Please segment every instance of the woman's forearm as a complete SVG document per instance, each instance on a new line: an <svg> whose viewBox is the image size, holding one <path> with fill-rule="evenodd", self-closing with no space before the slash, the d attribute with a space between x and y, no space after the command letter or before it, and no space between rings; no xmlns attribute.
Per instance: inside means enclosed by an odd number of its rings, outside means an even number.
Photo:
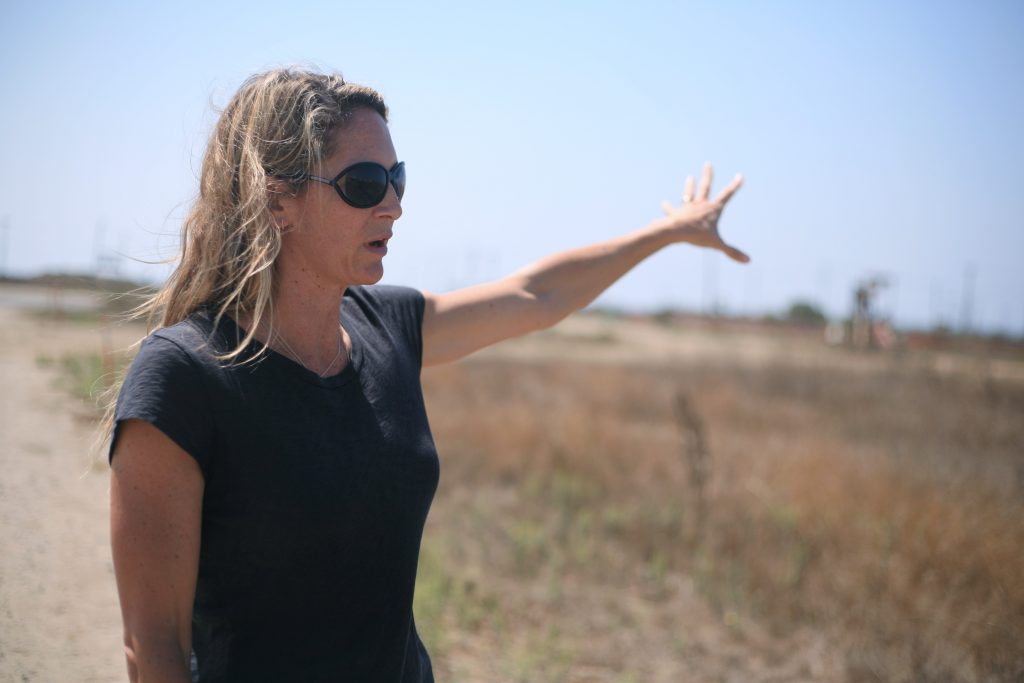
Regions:
<svg viewBox="0 0 1024 683"><path fill-rule="evenodd" d="M191 674L189 662L190 654L184 652L178 638L171 633L165 637L153 637L143 638L136 636L125 636L125 650L130 683L191 683Z"/></svg>
<svg viewBox="0 0 1024 683"><path fill-rule="evenodd" d="M497 342L554 325L574 311L583 308L636 265L669 244L684 243L720 250L736 261L747 262L750 257L722 240L717 227L719 217L725 205L741 184L742 178L738 175L714 201L709 199L711 168L706 164L700 187L695 195L693 178L688 179L683 204L677 207L667 203L663 205L666 216L637 231L592 245L557 253L539 260L505 278L443 294L424 293L423 340L423 364L428 365L453 361Z"/></svg>
<svg viewBox="0 0 1024 683"><path fill-rule="evenodd" d="M610 286L642 261L673 242L667 221L655 221L644 228L606 241L557 253L543 258L514 273L511 277L521 279L523 288L548 310L545 316L552 323L588 305Z"/></svg>

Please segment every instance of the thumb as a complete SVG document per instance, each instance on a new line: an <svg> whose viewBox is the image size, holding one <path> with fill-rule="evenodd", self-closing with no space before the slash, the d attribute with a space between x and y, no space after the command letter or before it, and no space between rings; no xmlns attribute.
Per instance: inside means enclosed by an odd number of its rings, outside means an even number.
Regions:
<svg viewBox="0 0 1024 683"><path fill-rule="evenodd" d="M751 260L749 256L742 251L730 245L723 243L721 250L732 259L741 263L747 263Z"/></svg>

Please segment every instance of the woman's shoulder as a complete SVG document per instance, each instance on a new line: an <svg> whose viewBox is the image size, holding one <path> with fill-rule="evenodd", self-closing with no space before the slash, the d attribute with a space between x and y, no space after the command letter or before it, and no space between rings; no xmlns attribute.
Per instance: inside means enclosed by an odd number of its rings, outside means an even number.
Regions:
<svg viewBox="0 0 1024 683"><path fill-rule="evenodd" d="M205 392L204 387L224 373L220 359L226 347L222 325L214 325L214 316L207 311L197 311L178 323L159 328L143 339L126 373L121 390L120 403L137 396L152 397L175 396L183 400L188 396L195 397Z"/></svg>
<svg viewBox="0 0 1024 683"><path fill-rule="evenodd" d="M175 324L156 329L142 340L130 370L138 372L141 366L166 372L174 369L193 373L198 371L202 374L219 371L222 365L219 359L232 351L237 344L229 344L228 337L238 337L230 333L230 326L223 319L215 325L215 316L207 310L199 310Z"/></svg>
<svg viewBox="0 0 1024 683"><path fill-rule="evenodd" d="M364 286L353 286L348 288L345 293L345 297L362 306L378 307L417 304L423 305L423 294L418 290L409 286L383 284Z"/></svg>
<svg viewBox="0 0 1024 683"><path fill-rule="evenodd" d="M179 323L158 329L143 340L126 373L118 395L114 416L114 425L109 456L113 457L120 424L126 419L138 419L153 424L199 461L204 473L209 437L212 433L209 389L217 368L206 346L210 335L204 331L210 329L200 316L191 316Z"/></svg>
<svg viewBox="0 0 1024 683"><path fill-rule="evenodd" d="M214 312L204 308L196 311L177 323L156 329L143 341L144 345L158 345L162 346L173 345L189 356L200 357L223 354L231 351L238 343L237 338L233 344L228 341L230 337L239 337L237 326L225 315L218 321Z"/></svg>
<svg viewBox="0 0 1024 683"><path fill-rule="evenodd" d="M375 285L369 286L349 287L342 304L342 318L350 332L364 340L369 352L375 349L382 354L385 349L406 349L412 358L420 359L422 355L422 323L424 308L424 298L421 292L413 288L393 285Z"/></svg>
<svg viewBox="0 0 1024 683"><path fill-rule="evenodd" d="M422 321L424 306L423 294L418 290L406 286L388 285L353 286L347 289L342 305L342 317L350 323L390 329L396 326L412 328L418 331Z"/></svg>
<svg viewBox="0 0 1024 683"><path fill-rule="evenodd" d="M210 336L213 329L212 322L207 311L202 309L192 313L186 318L172 325L156 329L147 337L147 341L151 339L162 339L188 348Z"/></svg>

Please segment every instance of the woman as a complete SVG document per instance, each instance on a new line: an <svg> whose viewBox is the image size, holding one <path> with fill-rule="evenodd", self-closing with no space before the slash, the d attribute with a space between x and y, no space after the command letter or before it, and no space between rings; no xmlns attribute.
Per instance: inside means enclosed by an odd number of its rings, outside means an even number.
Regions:
<svg viewBox="0 0 1024 683"><path fill-rule="evenodd" d="M740 262L748 257L720 240L717 218L742 181L739 176L712 202L710 166L706 166L697 192L688 177L683 204L641 230L607 242L545 258L501 280L441 295L378 285L393 225L400 217L406 174L388 135L386 108L378 93L335 76L280 69L248 79L222 113L204 159L200 195L184 224L182 262L148 307L159 328L143 342L124 382L111 421L112 547L123 616L129 675L132 681L432 681L430 662L415 630L412 601L420 539L440 471L418 384L421 366L453 361L498 341L552 325L588 303L641 260L671 243L686 242L721 250Z"/></svg>

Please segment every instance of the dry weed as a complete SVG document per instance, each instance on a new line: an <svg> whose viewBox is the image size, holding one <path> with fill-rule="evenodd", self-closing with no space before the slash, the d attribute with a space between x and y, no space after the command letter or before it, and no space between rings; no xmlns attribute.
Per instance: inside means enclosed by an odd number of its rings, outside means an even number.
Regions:
<svg viewBox="0 0 1024 683"><path fill-rule="evenodd" d="M626 589L641 579L648 594L667 598L666 575L686 571L722 613L747 613L782 634L812 625L846 652L847 680L1005 680L1024 672L1024 487L1024 454L1024 389L1015 384L938 377L904 360L875 373L818 367L804 371L675 365L661 368L474 359L425 374L428 403L444 471L438 509L449 499L473 508L474 525L456 523L465 538L448 546L476 546L475 571L503 576L490 613L503 613L505 634L573 608L558 600L566 581ZM500 486L516 504L504 507L462 493ZM555 663L589 656L585 642L567 653L557 637L548 645ZM622 672L637 664L624 654ZM581 624L596 617L577 613Z"/></svg>

